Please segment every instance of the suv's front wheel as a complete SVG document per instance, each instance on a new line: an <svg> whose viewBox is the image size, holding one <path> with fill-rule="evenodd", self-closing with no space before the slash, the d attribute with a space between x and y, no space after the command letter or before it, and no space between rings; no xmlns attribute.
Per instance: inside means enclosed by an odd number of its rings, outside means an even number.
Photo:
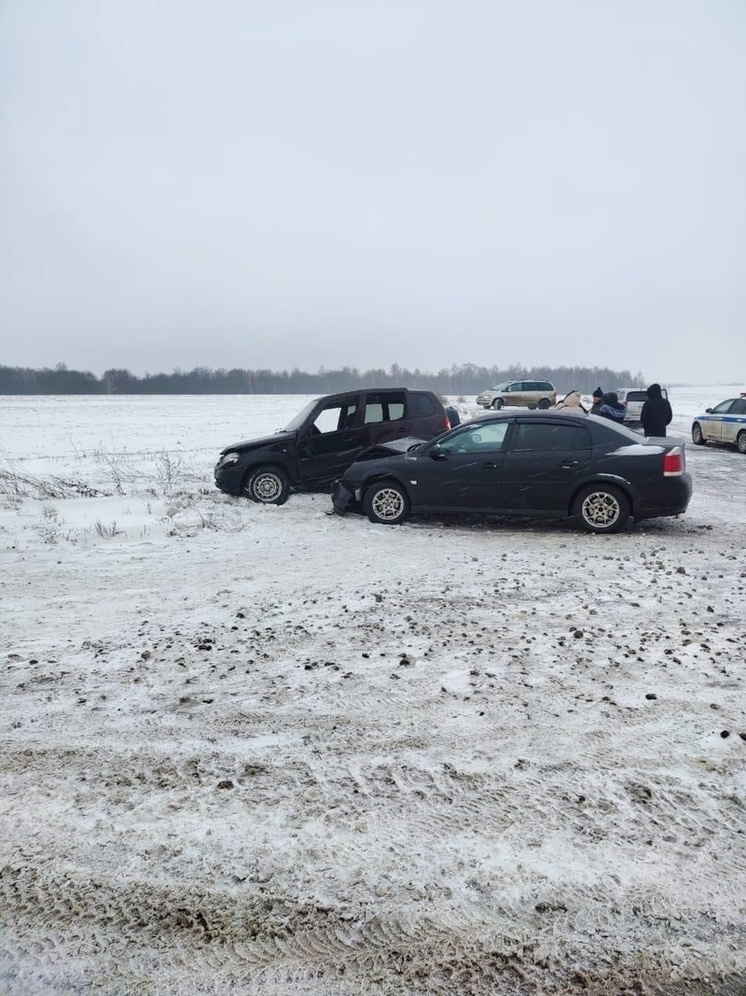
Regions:
<svg viewBox="0 0 746 996"><path fill-rule="evenodd" d="M394 480L384 480L375 483L368 487L364 496L364 509L366 514L371 522L382 524L398 524L406 520L409 514L410 505L409 498L404 487Z"/></svg>
<svg viewBox="0 0 746 996"><path fill-rule="evenodd" d="M574 505L574 513L579 517L586 531L598 533L613 533L619 531L626 523L630 516L630 501L621 489L610 485L596 484L583 488L576 497Z"/></svg>
<svg viewBox="0 0 746 996"><path fill-rule="evenodd" d="M262 466L249 472L244 481L242 493L251 500L258 503L282 505L287 501L290 491L290 484L286 473L282 468L275 466Z"/></svg>

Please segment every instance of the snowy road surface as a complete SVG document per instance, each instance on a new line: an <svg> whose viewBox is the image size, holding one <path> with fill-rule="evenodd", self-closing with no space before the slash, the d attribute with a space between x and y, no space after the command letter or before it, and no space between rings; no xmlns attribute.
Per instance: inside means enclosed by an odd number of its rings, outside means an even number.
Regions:
<svg viewBox="0 0 746 996"><path fill-rule="evenodd" d="M746 458L731 450L686 447L695 493L687 516L646 522L616 537L587 536L563 524L421 521L394 528L327 516L328 496L294 496L280 509L223 497L211 487L210 468L221 446L278 427L302 406L301 398L4 399L0 507L0 911L0 990L12 994L420 994L741 994L746 992L746 631ZM687 435L692 413L727 396L721 388L673 399L676 429Z"/></svg>

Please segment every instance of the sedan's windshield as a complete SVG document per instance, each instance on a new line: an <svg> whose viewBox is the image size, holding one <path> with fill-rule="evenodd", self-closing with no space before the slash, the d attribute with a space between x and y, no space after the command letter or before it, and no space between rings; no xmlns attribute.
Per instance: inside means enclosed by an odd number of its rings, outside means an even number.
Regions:
<svg viewBox="0 0 746 996"><path fill-rule="evenodd" d="M307 404L288 424L283 431L294 431L301 427L316 406L320 399L317 398Z"/></svg>

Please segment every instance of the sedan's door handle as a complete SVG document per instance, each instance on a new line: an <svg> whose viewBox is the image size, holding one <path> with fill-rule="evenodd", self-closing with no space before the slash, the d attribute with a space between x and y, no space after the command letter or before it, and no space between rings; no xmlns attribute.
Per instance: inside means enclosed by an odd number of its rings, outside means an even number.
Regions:
<svg viewBox="0 0 746 996"><path fill-rule="evenodd" d="M573 467L578 465L578 460L569 460L567 461L563 461L560 465L562 469L570 469Z"/></svg>
<svg viewBox="0 0 746 996"><path fill-rule="evenodd" d="M483 469L484 468L493 469L498 469L500 465L492 462L486 462L482 464Z"/></svg>

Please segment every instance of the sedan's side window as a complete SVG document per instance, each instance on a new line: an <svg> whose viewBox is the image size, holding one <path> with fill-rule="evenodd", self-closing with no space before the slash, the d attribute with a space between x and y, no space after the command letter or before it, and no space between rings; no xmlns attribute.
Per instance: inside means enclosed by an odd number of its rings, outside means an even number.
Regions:
<svg viewBox="0 0 746 996"><path fill-rule="evenodd" d="M730 410L729 414L738 415L746 415L746 397L741 399L737 399L733 404Z"/></svg>
<svg viewBox="0 0 746 996"><path fill-rule="evenodd" d="M713 408L712 411L713 414L723 414L728 413L735 402L735 399L729 399L723 402L722 402Z"/></svg>
<svg viewBox="0 0 746 996"><path fill-rule="evenodd" d="M590 448L590 442L584 429L571 425L563 425L556 423L525 422L517 424L512 448L514 452L561 451Z"/></svg>
<svg viewBox="0 0 746 996"><path fill-rule="evenodd" d="M465 453L498 452L502 450L509 423L505 422L489 423L480 426L471 426L440 444L439 448L441 452L454 454Z"/></svg>

